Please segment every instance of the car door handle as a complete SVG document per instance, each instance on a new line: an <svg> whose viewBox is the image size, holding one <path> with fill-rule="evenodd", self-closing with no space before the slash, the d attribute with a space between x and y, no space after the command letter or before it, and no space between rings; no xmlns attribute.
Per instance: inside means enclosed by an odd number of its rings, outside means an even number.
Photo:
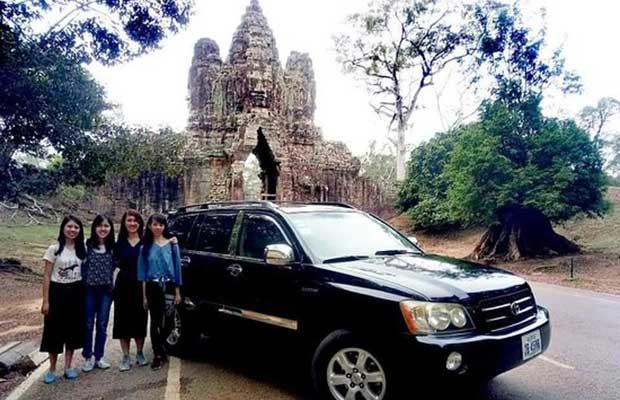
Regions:
<svg viewBox="0 0 620 400"><path fill-rule="evenodd" d="M231 265L226 269L231 276L233 277L237 277L241 274L243 270L241 266L237 264L232 264L234 265Z"/></svg>
<svg viewBox="0 0 620 400"><path fill-rule="evenodd" d="M185 256L181 258L181 262L182 266L183 264L188 265L191 263L191 258L187 256Z"/></svg>

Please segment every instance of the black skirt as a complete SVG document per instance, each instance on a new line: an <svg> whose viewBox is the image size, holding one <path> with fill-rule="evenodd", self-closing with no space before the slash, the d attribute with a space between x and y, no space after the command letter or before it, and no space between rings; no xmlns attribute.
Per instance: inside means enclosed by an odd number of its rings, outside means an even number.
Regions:
<svg viewBox="0 0 620 400"><path fill-rule="evenodd" d="M49 310L48 315L44 317L44 327L40 351L55 354L63 353L63 349L72 350L83 348L84 332L84 291L82 282L63 284L55 282L50 282L49 293Z"/></svg>
<svg viewBox="0 0 620 400"><path fill-rule="evenodd" d="M143 300L142 283L136 280L136 278L126 271L121 270L117 276L114 291L114 315L113 338L118 339L145 338L147 327L147 312L143 306Z"/></svg>

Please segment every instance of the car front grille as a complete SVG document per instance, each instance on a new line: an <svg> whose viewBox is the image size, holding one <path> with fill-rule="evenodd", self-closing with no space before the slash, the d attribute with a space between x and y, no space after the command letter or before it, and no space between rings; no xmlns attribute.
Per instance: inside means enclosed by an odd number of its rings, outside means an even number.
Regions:
<svg viewBox="0 0 620 400"><path fill-rule="evenodd" d="M486 332L497 333L508 330L517 329L535 319L537 314L537 309L534 297L530 289L524 289L516 292L483 300L479 303L478 310L478 320L481 328Z"/></svg>

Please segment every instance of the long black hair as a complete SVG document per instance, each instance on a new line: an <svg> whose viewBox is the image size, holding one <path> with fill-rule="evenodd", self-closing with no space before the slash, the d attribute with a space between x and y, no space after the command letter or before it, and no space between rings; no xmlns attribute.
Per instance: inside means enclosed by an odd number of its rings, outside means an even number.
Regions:
<svg viewBox="0 0 620 400"><path fill-rule="evenodd" d="M115 243L114 225L110 217L106 215L100 214L96 216L91 225L91 229L90 236L86 243L87 247L96 248L99 246L99 240L98 236L96 232L96 228L106 222L110 225L110 231L104 242L105 251L109 252L113 251Z"/></svg>
<svg viewBox="0 0 620 400"><path fill-rule="evenodd" d="M83 224L81 220L77 217L73 215L66 215L63 219L60 226L58 238L57 239L59 244L58 249L55 253L55 255L59 255L63 250L65 246L66 242L64 231L65 226L71 221L75 223L80 227L79 232L74 244L76 254L79 259L84 260L87 254L84 241L84 233Z"/></svg>
<svg viewBox="0 0 620 400"><path fill-rule="evenodd" d="M117 242L122 242L127 241L129 235L126 226L126 219L130 216L134 217L137 221L139 225L138 230L138 234L141 239L144 233L144 219L138 211L132 209L128 209L122 216L120 225L120 229Z"/></svg>
<svg viewBox="0 0 620 400"><path fill-rule="evenodd" d="M148 255L154 241L154 237L150 227L153 222L157 222L164 225L163 237L169 238L168 231L168 223L166 217L162 214L152 214L148 219L146 224L147 228L144 235L143 240L142 255L145 266L149 267L148 266Z"/></svg>

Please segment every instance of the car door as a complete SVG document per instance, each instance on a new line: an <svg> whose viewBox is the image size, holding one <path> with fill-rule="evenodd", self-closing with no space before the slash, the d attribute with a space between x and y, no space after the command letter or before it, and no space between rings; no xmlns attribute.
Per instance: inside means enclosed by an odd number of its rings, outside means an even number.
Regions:
<svg viewBox="0 0 620 400"><path fill-rule="evenodd" d="M216 307L224 301L227 293L231 290L226 286L230 283L226 269L234 258L231 254L233 250L230 246L238 211L234 210L224 210L214 212L204 213L194 225L191 236L192 240L191 244L182 252L185 268L188 272L184 278L184 291L195 305Z"/></svg>
<svg viewBox="0 0 620 400"><path fill-rule="evenodd" d="M286 244L293 245L281 222L273 216L255 211L248 211L244 213L236 249L238 257L238 264L242 269L234 279L237 287L235 302L247 318L257 321L285 328L296 330L297 326L297 275L299 271L294 266L276 266L267 264L264 259L265 246L273 244Z"/></svg>

